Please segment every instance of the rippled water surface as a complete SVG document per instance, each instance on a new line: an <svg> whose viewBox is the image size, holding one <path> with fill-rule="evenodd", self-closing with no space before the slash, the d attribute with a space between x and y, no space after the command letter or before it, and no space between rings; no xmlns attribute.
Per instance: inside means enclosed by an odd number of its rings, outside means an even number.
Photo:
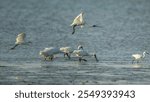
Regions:
<svg viewBox="0 0 150 102"><path fill-rule="evenodd" d="M150 84L150 55L147 55L143 61L137 64L131 64L132 60L131 55L134 53L142 53L146 49L150 52L150 0L78 0L1 0L0 7L0 84L26 84L24 85L33 84L46 84L50 85L61 84L77 85L88 84L88 85L95 84L142 84ZM96 51L99 61L97 63L93 57L87 58L88 62L78 62L78 58L73 56L70 60L64 57L60 54L55 56L54 61L43 61L39 55L39 51L47 47L53 47L70 46L76 48L79 44L83 45L84 49L91 53ZM74 17L80 13L83 10L86 24L83 28L77 27L75 35L71 35L72 29L70 26ZM14 45L16 36L21 32L26 32L26 40L32 42L32 44L27 45L23 45L17 46L15 50L8 50ZM92 28L88 26L94 24L99 25L99 27Z"/></svg>

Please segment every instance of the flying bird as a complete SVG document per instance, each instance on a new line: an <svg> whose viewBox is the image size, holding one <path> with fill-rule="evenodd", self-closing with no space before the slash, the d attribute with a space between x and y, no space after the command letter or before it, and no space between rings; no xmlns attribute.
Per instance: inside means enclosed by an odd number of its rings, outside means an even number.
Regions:
<svg viewBox="0 0 150 102"><path fill-rule="evenodd" d="M81 29L85 23L83 19L83 12L81 12L78 16L77 15L70 26L72 26L73 30L72 34L76 33L75 32L75 27L77 26L81 26Z"/></svg>
<svg viewBox="0 0 150 102"><path fill-rule="evenodd" d="M25 35L26 37L25 33L21 33L17 35L15 45L10 49L14 49L19 45L23 43L24 43Z"/></svg>
<svg viewBox="0 0 150 102"><path fill-rule="evenodd" d="M17 35L15 45L10 49L13 50L14 49L19 45L27 43L32 43L30 42L25 42L26 33L25 35L25 33L21 33Z"/></svg>
<svg viewBox="0 0 150 102"><path fill-rule="evenodd" d="M138 61L136 62L139 63L139 61L145 58L146 54L149 54L149 52L145 51L144 50L143 54L132 54L132 59L133 57L132 63L133 65L134 61Z"/></svg>

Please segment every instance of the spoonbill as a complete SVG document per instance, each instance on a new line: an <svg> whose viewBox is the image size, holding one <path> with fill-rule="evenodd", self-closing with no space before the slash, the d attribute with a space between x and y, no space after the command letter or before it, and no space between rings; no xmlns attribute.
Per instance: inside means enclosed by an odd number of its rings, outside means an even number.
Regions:
<svg viewBox="0 0 150 102"><path fill-rule="evenodd" d="M61 46L60 51L64 52L64 58L66 54L67 56L70 60L71 52L72 54L75 49L71 47L62 47ZM78 46L78 50L82 49L83 51L83 47L84 46L80 45Z"/></svg>
<svg viewBox="0 0 150 102"><path fill-rule="evenodd" d="M30 42L25 42L26 33L25 35L25 33L21 33L17 35L15 45L10 49L13 50L14 49L19 45L27 43L32 43Z"/></svg>
<svg viewBox="0 0 150 102"><path fill-rule="evenodd" d="M140 60L144 59L146 54L149 54L149 52L145 51L144 50L143 54L132 54L132 59L133 57L132 64L135 62L133 61L137 61L138 64Z"/></svg>
<svg viewBox="0 0 150 102"><path fill-rule="evenodd" d="M59 48L51 47L47 48L45 48L45 49L39 52L40 57L41 56L46 60L53 60L55 54L57 54L62 53Z"/></svg>
<svg viewBox="0 0 150 102"><path fill-rule="evenodd" d="M72 34L76 33L75 32L75 27L77 26L81 26L81 29L85 23L83 19L83 14L85 13L81 12L78 16L75 17L71 25L69 26L72 26L73 30Z"/></svg>
<svg viewBox="0 0 150 102"><path fill-rule="evenodd" d="M89 53L83 50L74 50L73 52L78 58L79 56L79 59L80 63L83 59L83 61L88 61L82 57L89 56L94 56L97 62L99 61L97 58L96 54L94 53Z"/></svg>
<svg viewBox="0 0 150 102"><path fill-rule="evenodd" d="M69 26L72 26L73 31L72 32L73 35L75 32L75 28L76 26L80 26L82 29L83 25L88 24L84 21L83 16L84 13L82 11L80 14L75 17L71 25ZM93 24L95 25L91 25L88 27L100 27L100 26Z"/></svg>

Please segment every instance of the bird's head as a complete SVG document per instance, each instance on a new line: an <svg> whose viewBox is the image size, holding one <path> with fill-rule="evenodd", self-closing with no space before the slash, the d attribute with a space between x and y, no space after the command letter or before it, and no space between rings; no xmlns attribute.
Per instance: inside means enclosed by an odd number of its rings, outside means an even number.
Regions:
<svg viewBox="0 0 150 102"><path fill-rule="evenodd" d="M144 54L148 54L150 53L146 50L142 53Z"/></svg>

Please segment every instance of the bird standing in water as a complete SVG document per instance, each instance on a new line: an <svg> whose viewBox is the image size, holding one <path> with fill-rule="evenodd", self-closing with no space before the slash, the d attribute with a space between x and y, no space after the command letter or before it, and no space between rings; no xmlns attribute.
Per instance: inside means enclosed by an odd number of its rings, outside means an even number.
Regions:
<svg viewBox="0 0 150 102"><path fill-rule="evenodd" d="M146 54L150 54L146 51L144 51L143 54L132 54L132 59L133 57L132 63L133 65L134 61L137 61L138 64L140 60L144 59Z"/></svg>
<svg viewBox="0 0 150 102"><path fill-rule="evenodd" d="M39 52L39 55L45 59L43 60L53 60L54 59L54 55L61 53L62 53L59 48L51 47L47 48L45 48L45 49Z"/></svg>
<svg viewBox="0 0 150 102"><path fill-rule="evenodd" d="M95 53L89 53L83 50L74 50L73 52L78 58L79 56L79 60L81 63L82 59L84 61L88 61L84 58L82 57L90 56L94 56L95 60L98 62L99 61Z"/></svg>
<svg viewBox="0 0 150 102"><path fill-rule="evenodd" d="M75 49L74 48L67 46L69 47L61 47L60 50L61 51L64 53L64 58L65 56L66 54L68 58L69 58L69 60L71 55ZM79 45L77 49L79 50L82 49L83 51L83 49L82 45Z"/></svg>

